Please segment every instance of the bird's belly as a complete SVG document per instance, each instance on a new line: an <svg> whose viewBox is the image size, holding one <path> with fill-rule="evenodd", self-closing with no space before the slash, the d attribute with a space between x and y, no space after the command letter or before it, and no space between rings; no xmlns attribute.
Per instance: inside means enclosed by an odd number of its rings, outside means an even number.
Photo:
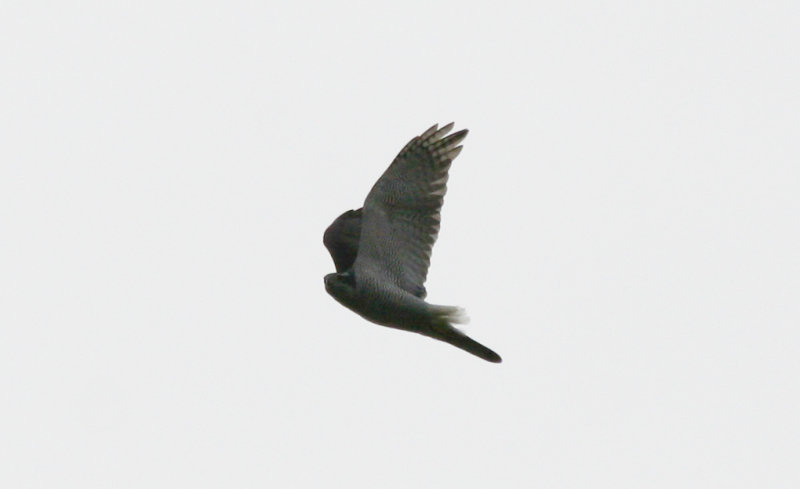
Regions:
<svg viewBox="0 0 800 489"><path fill-rule="evenodd" d="M360 307L351 309L369 321L383 326L418 332L426 329L429 322L429 316L425 302L415 297L411 296L387 300L371 295L358 302Z"/></svg>

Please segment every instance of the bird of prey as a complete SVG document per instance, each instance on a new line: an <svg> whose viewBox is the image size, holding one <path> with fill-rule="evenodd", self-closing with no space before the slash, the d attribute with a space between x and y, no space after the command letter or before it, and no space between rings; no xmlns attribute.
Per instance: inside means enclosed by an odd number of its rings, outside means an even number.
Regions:
<svg viewBox="0 0 800 489"><path fill-rule="evenodd" d="M440 129L435 125L410 141L399 153L368 194L362 208L343 213L325 231L323 241L334 262L336 272L324 276L326 291L340 303L373 323L417 333L446 342L490 362L501 363L501 358L497 353L475 341L452 325L467 320L462 308L452 306L434 305L425 301L426 295L425 283L430 262L431 252L440 228L440 215L451 163L463 148L458 144L468 135L466 129L447 135L454 126L450 123Z"/></svg>

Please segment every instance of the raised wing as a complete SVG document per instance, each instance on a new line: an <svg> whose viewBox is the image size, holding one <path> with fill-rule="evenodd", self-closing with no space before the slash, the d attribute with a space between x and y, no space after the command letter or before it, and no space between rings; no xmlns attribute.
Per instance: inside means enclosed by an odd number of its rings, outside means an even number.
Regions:
<svg viewBox="0 0 800 489"><path fill-rule="evenodd" d="M351 268L355 261L358 251L359 242L361 231L362 209L347 211L338 217L326 230L323 237L323 241L333 260L336 268L337 273L341 273Z"/></svg>
<svg viewBox="0 0 800 489"><path fill-rule="evenodd" d="M440 214L451 164L462 148L459 144L469 132L465 129L447 136L453 127L451 123L439 129L436 124L408 143L400 152L372 189L366 198L363 210L361 234L355 266L357 281L360 270L366 270L379 275L405 290L421 298L426 296L424 285L429 267L432 248L438 236L440 225Z"/></svg>

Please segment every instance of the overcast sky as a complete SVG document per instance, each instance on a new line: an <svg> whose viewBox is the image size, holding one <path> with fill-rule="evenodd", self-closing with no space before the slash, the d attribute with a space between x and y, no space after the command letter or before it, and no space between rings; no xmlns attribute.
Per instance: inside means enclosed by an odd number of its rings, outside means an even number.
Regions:
<svg viewBox="0 0 800 489"><path fill-rule="evenodd" d="M666 488L799 488L800 266L800 96L798 10L796 2L686 2L681 6L640 2L481 3L457 2L264 2L3 2L0 8L0 344L0 486L7 488ZM452 122L471 131L451 175L427 285L430 302L464 306L472 318L466 332L503 356L503 364L493 365L441 342L368 323L326 295L321 277L335 269L322 243L322 232L342 211L359 207L371 186L406 142L433 124Z"/></svg>

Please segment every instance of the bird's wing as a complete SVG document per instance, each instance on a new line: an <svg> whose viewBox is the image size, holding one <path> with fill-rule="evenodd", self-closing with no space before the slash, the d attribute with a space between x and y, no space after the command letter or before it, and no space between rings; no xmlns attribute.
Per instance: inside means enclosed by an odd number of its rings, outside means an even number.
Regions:
<svg viewBox="0 0 800 489"><path fill-rule="evenodd" d="M338 217L326 230L323 237L323 241L333 260L338 274L350 269L353 265L357 255L361 229L362 209L347 211Z"/></svg>
<svg viewBox="0 0 800 489"><path fill-rule="evenodd" d="M424 286L430 262L432 248L437 238L440 226L440 214L451 164L463 147L457 145L468 135L466 128L447 137L453 126L451 122L440 129L435 125L408 143L401 151L373 187L367 197L363 209L361 235L355 267L357 281L360 272L366 270L392 282L417 297L424 298L426 294Z"/></svg>

